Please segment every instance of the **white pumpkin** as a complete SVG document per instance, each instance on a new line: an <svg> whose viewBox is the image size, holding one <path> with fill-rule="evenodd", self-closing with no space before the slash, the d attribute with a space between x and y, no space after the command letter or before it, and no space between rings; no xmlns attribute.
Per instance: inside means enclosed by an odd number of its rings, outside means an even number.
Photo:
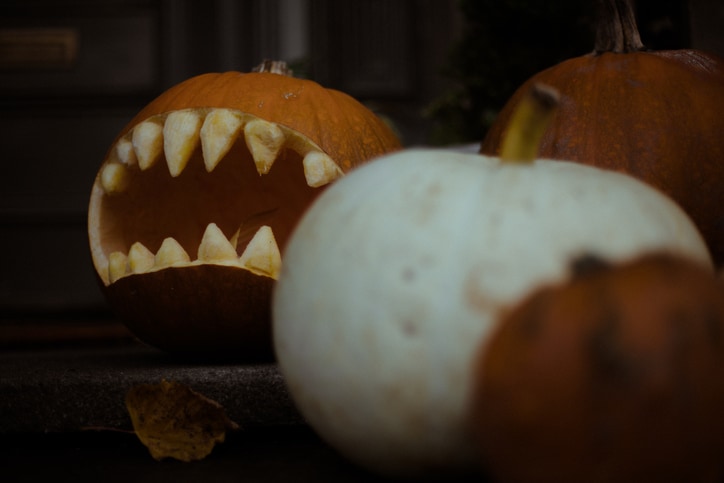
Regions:
<svg viewBox="0 0 724 483"><path fill-rule="evenodd" d="M474 468L476 455L466 427L466 410L472 384L471 362L503 312L537 286L565 278L571 261L585 252L613 260L628 259L646 251L663 250L684 254L712 266L705 242L687 216L668 197L629 176L573 163L544 160L523 164L502 162L494 158L436 150L407 150L377 159L335 183L314 203L298 225L288 245L273 301L273 334L277 358L292 397L304 417L323 439L352 461L382 474L405 475Z"/></svg>

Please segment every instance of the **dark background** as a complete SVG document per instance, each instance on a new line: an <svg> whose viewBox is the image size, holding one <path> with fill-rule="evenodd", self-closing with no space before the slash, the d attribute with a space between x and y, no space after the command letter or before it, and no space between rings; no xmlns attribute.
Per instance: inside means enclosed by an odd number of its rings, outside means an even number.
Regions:
<svg viewBox="0 0 724 483"><path fill-rule="evenodd" d="M0 338L6 346L19 328L110 318L95 280L86 239L86 211L90 187L111 140L138 110L166 88L198 73L231 70L247 71L266 58L288 60L298 74L353 95L393 122L406 145L475 145L513 89L532 74L555 63L593 50L591 4L578 0L322 0L0 0L0 170ZM637 11L642 39L649 48L661 49L694 47L724 55L724 42L719 30L724 23L724 3L719 0L638 0Z"/></svg>

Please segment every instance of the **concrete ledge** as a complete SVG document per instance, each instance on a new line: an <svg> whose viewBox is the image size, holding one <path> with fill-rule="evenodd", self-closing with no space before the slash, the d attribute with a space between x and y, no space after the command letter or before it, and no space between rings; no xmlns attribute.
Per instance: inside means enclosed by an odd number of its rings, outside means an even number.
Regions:
<svg viewBox="0 0 724 483"><path fill-rule="evenodd" d="M192 363L176 359L161 352L138 344L121 347L98 349L84 348L38 351L17 351L0 354L0 433L65 432L92 429L108 429L131 430L131 423L124 402L126 393L131 386L146 383L157 383L164 379L182 383L218 402L225 408L228 416L243 428L305 424L288 394L282 377L275 364L256 364Z"/></svg>

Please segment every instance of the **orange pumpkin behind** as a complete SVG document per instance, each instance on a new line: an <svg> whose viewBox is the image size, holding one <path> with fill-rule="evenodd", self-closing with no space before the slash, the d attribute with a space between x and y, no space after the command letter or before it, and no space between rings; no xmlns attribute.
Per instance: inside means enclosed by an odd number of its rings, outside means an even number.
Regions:
<svg viewBox="0 0 724 483"><path fill-rule="evenodd" d="M677 201L693 219L706 239L716 264L720 266L724 261L724 163L724 59L696 50L648 51L640 41L630 1L601 0L602 9L594 52L565 61L536 74L518 89L504 107L483 141L480 150L482 154L495 155L499 153L501 139L514 107L534 82L554 86L561 94L560 105L540 146L540 158L565 159L632 174L660 189Z"/></svg>

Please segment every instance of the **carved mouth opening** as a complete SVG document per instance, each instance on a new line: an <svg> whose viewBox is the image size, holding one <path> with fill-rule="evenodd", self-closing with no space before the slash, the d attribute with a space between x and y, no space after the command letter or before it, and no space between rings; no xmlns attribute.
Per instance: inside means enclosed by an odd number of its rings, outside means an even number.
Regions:
<svg viewBox="0 0 724 483"><path fill-rule="evenodd" d="M241 112L225 109L189 109L155 116L137 125L117 141L110 151L93 187L89 209L89 235L94 266L106 286L125 276L173 267L209 264L237 266L263 276L276 278L281 266L280 246L283 247L300 215L324 186L343 174L336 163L309 139L290 129Z"/></svg>

